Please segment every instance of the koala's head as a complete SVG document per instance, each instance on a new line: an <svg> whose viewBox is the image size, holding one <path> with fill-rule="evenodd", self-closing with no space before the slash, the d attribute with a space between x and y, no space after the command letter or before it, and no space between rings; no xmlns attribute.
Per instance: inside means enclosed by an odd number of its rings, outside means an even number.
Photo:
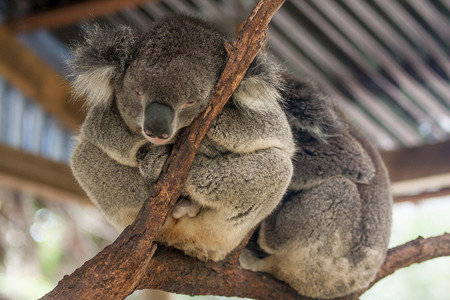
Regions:
<svg viewBox="0 0 450 300"><path fill-rule="evenodd" d="M113 30L96 28L89 33L84 44L74 48L74 58L70 65L74 76L73 85L75 92L85 96L90 106L102 106L106 108L116 104L126 125L134 132L143 134L153 144L164 144L172 141L179 129L188 126L207 106L215 84L226 63L227 56L224 46L225 36L219 33L206 23L194 18L183 16L174 16L163 19L146 31L135 31L127 27L121 27ZM235 103L252 108L261 107L258 99L269 98L266 102L277 101L279 95L277 81L271 74L273 68L268 67L263 58L259 58L252 66L234 97Z"/></svg>

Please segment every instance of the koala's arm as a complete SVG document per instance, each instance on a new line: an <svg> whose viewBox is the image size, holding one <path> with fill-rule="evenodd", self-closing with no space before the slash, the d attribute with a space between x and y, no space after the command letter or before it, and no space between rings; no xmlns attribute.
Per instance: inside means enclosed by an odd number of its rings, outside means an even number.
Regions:
<svg viewBox="0 0 450 300"><path fill-rule="evenodd" d="M284 151L276 148L269 148L256 151L252 153L239 154L233 153L225 154L219 157L211 158L201 155L197 155L190 170L185 189L188 194L203 206L215 209L225 209L227 213L231 213L228 217L233 218L244 211L251 210L258 210L257 207L265 201L271 201L267 195L270 194L279 193L289 181L292 171L292 167L290 155ZM237 214L232 214L235 209Z"/></svg>
<svg viewBox="0 0 450 300"><path fill-rule="evenodd" d="M278 103L272 107L268 107L258 110L244 109L229 103L221 112L210 128L207 134L208 139L226 151L237 153L249 153L260 149L277 148L287 152L293 155L295 148L289 124L285 115Z"/></svg>
<svg viewBox="0 0 450 300"><path fill-rule="evenodd" d="M90 110L83 125L81 133L81 138L86 139L97 146L110 157L123 165L132 166L134 167L138 165L136 158L136 154L140 147L144 145L147 141L142 137L130 131L122 119L117 109L112 103L109 107L94 106Z"/></svg>
<svg viewBox="0 0 450 300"><path fill-rule="evenodd" d="M74 175L89 197L95 204L117 228L120 232L128 225L132 223L144 202L150 195L151 187L139 173L138 168L124 165L119 163L107 155L97 146L88 140L85 139L80 141L74 150L71 160L71 167Z"/></svg>
<svg viewBox="0 0 450 300"><path fill-rule="evenodd" d="M294 173L290 188L300 190L314 186L334 176L343 176L356 183L368 183L374 177L376 169L372 160L364 145L351 133L352 127L338 107L313 84L307 81L301 81L287 76L287 84L288 88L283 95L286 100L285 108L297 146L294 162Z"/></svg>
<svg viewBox="0 0 450 300"><path fill-rule="evenodd" d="M314 139L308 142L298 143L297 151L294 161L294 174L290 188L297 190L301 190L318 184L335 176L344 176L356 183L369 183L375 175L375 167L373 161L366 151L356 139L349 135L342 133L341 135L329 138L325 141L317 140Z"/></svg>

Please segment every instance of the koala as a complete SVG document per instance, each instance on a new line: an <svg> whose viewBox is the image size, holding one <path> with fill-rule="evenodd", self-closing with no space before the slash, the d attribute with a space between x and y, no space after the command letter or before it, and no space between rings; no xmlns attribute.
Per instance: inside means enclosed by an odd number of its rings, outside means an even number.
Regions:
<svg viewBox="0 0 450 300"><path fill-rule="evenodd" d="M285 110L298 148L293 159L294 173L286 194L273 213L263 220L257 233L240 257L240 262L243 267L255 271L267 272L288 283L302 295L314 298L326 299L340 297L366 287L373 280L385 257L390 235L392 200L388 175L385 165L374 148L359 131L355 129L329 97L322 94L315 85L307 81L300 81L289 75L284 75L286 85L281 92L285 103Z"/></svg>
<svg viewBox="0 0 450 300"><path fill-rule="evenodd" d="M149 196L176 139L181 129L189 125L207 106L216 82L226 63L227 55L224 45L227 38L202 21L188 16L178 16L162 19L150 28L140 31L125 27L113 29L94 28L87 36L85 41L74 48L73 59L70 64L74 92L86 98L89 108L71 159L71 165L74 175L89 197L115 226L120 230L132 223L144 202ZM210 127L193 162L181 197L156 237L156 241L179 249L202 260L221 260L242 241L247 234L272 212L281 200L290 182L293 171L292 158L296 149L288 119L282 109L280 88L281 80L276 76L277 68L265 56L260 55L233 96Z"/></svg>
<svg viewBox="0 0 450 300"><path fill-rule="evenodd" d="M156 238L158 242L174 247L202 260L221 260L240 243L252 228L259 226L240 258L240 263L245 269L269 273L293 287L302 295L317 298L334 298L351 293L368 285L384 260L390 233L392 199L390 195L387 171L380 157L362 134L357 131L330 98L322 94L313 83L296 79L271 62L265 53L259 53L250 67L244 79L209 129L196 155L181 197L167 218ZM131 224L144 202L149 196L180 130L190 124L205 108L227 59L224 43L231 40L203 21L188 16L171 16L158 21L150 28L140 31L125 27L110 29L93 28L83 43L75 47L71 66L74 92L86 97L89 109L71 160L73 173L90 198L119 230Z"/></svg>

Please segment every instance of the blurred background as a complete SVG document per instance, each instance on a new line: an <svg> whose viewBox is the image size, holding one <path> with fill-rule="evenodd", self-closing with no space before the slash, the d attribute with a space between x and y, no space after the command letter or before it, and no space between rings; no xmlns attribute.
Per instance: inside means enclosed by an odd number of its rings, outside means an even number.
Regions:
<svg viewBox="0 0 450 300"><path fill-rule="evenodd" d="M83 34L96 23L114 27L122 24L144 28L162 16L180 12L198 16L210 21L223 30L232 34L236 24L245 20L256 1L252 0L173 0L158 1L92 0L79 1L62 0L0 0L0 299L35 299L50 291L64 275L70 273L113 241L119 235L90 202L72 177L68 163L75 142L74 138L84 117L81 101L73 101L70 95L65 61L70 58L69 46L82 39ZM288 0L271 21L267 51L288 70L302 77L312 78L337 102L352 121L380 150L390 171L395 201L391 245L396 246L422 235L428 237L450 231L450 0L346 0L338 1ZM363 295L361 299L450 299L450 257L432 260L403 269L383 280ZM191 297L142 291L134 293L130 299L186 299ZM199 297L199 299L217 299L217 297Z"/></svg>

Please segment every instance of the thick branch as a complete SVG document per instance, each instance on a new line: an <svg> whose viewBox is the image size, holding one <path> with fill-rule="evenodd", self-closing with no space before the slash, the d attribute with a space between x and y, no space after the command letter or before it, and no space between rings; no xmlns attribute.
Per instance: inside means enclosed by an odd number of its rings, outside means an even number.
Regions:
<svg viewBox="0 0 450 300"><path fill-rule="evenodd" d="M392 274L398 270L409 266L415 263L419 263L428 260L439 257L450 256L450 233L446 233L442 235L425 239L421 237L394 248L388 250L385 261L378 272L375 278L368 287L343 298L346 300L360 299L358 297L368 290L380 280Z"/></svg>
<svg viewBox="0 0 450 300"><path fill-rule="evenodd" d="M153 238L163 223L168 212L180 195L196 152L203 137L214 119L242 80L248 68L265 40L265 32L270 19L282 4L284 0L260 0L247 21L240 35L234 44L227 47L229 58L224 70L215 87L214 94L206 111L196 119L190 127L182 133L165 165L162 173L151 196L139 213L133 224L125 229L114 243L106 248L70 275L63 278L54 290L44 296L44 299L63 298L79 298L83 299L98 298L124 298L133 292L145 273L152 255L153 244Z"/></svg>
<svg viewBox="0 0 450 300"><path fill-rule="evenodd" d="M418 263L438 257L450 256L450 233L446 233L442 235L425 239L422 236L412 241L388 250L387 256L385 261L378 273L374 281L370 284L368 288L361 292L361 294L367 290L380 280L400 269L410 266L411 264Z"/></svg>
<svg viewBox="0 0 450 300"><path fill-rule="evenodd" d="M243 297L259 299L311 299L300 295L294 290L271 276L264 273L257 273L244 270L238 265L223 263L203 263L191 257L186 256L180 252L169 248L163 248L158 250L149 265L148 273L137 289L153 288L176 293L195 295L213 295ZM365 289L341 299L356 299L381 279L393 273L397 270L408 266L414 263L419 263L437 257L450 256L450 234L446 233L440 236L423 239L422 237L389 250L384 263L378 273L375 280Z"/></svg>
<svg viewBox="0 0 450 300"><path fill-rule="evenodd" d="M209 262L203 263L194 258L185 255L181 252L171 248L160 247L151 261L149 266L147 275L138 287L138 289L145 289L149 288L162 290L181 294L196 295L215 295L241 297L259 299L284 299L288 300L293 299L310 299L299 295L296 291L284 283L267 274L248 271L243 269L237 264L229 264L226 262Z"/></svg>

